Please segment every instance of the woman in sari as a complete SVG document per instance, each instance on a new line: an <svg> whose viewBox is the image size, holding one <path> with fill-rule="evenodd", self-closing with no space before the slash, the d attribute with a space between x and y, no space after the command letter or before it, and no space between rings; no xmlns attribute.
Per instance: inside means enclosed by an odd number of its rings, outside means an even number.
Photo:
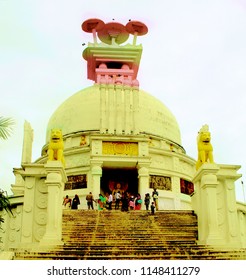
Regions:
<svg viewBox="0 0 246 280"><path fill-rule="evenodd" d="M105 197L101 194L99 194L98 205L98 210L103 210L105 208L106 204L106 197Z"/></svg>

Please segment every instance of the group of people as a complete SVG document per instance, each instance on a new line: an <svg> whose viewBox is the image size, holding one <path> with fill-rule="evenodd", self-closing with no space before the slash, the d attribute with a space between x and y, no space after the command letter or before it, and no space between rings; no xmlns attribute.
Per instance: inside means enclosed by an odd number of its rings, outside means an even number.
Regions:
<svg viewBox="0 0 246 280"><path fill-rule="evenodd" d="M63 205L65 209L78 209L78 205L80 205L80 200L78 195L76 194L73 199L69 198L68 194L63 200ZM91 192L86 196L87 205L88 209L94 209L93 204L93 202L97 202L96 199L95 201Z"/></svg>
<svg viewBox="0 0 246 280"><path fill-rule="evenodd" d="M98 204L98 210L109 209L107 210L112 210L112 203L115 202L114 206L115 210L119 210L121 207L121 211L137 210L141 209L143 202L147 211L151 210L151 213L154 214L156 210L159 210L158 203L158 195L159 195L156 189L154 189L152 193L152 197L153 201L151 203L151 195L148 193L145 194L144 200L142 200L141 195L138 193L137 195L133 195L127 192L116 191L113 196L112 193L106 193L106 195L99 194L99 197L97 201L93 200Z"/></svg>
<svg viewBox="0 0 246 280"><path fill-rule="evenodd" d="M152 193L152 203L151 201L151 197L149 193L145 194L144 201L139 193L137 195L133 195L127 192L116 191L113 196L112 193L106 193L106 195L99 194L99 198L95 200L91 191L86 197L87 204L88 210L94 209L93 203L96 202L98 210L103 210L105 209L112 210L112 205L114 201L115 203L114 207L116 211L120 209L120 202L121 204L121 211L140 210L143 202L147 211L151 210L151 213L154 214L156 210L159 210L158 203L158 193L155 188ZM64 199L63 204L65 208L78 209L78 205L80 204L80 200L77 193L73 199L69 198L67 194Z"/></svg>
<svg viewBox="0 0 246 280"><path fill-rule="evenodd" d="M115 202L114 207L115 210L119 210L120 208L121 207L121 211L136 210L140 210L142 202L140 194L135 195L137 196L131 195L127 192L123 192L117 191L114 195L111 193L106 193L106 195L99 194L98 203L98 210L103 210L105 209L112 210L112 206L113 202ZM121 202L121 206L120 205Z"/></svg>
<svg viewBox="0 0 246 280"><path fill-rule="evenodd" d="M78 209L78 205L80 204L80 200L78 195L76 194L73 199L69 198L69 197L67 194L63 201L63 205L65 209Z"/></svg>

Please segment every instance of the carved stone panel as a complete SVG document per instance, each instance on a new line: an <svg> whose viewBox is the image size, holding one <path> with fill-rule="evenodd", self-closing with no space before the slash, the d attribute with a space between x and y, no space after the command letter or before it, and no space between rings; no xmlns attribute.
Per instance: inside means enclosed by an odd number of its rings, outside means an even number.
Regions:
<svg viewBox="0 0 246 280"><path fill-rule="evenodd" d="M68 180L65 184L65 190L80 189L87 188L87 176L86 174L82 174L80 175L76 175L68 176Z"/></svg>
<svg viewBox="0 0 246 280"><path fill-rule="evenodd" d="M116 155L121 156L119 155L125 156L123 155L133 156L137 156L138 154L138 143L130 142L113 142L105 141L104 143L103 141L102 151L104 155Z"/></svg>
<svg viewBox="0 0 246 280"><path fill-rule="evenodd" d="M170 191L172 190L171 177L162 176L150 175L150 188L155 188L161 190L166 190Z"/></svg>
<svg viewBox="0 0 246 280"><path fill-rule="evenodd" d="M184 179L180 179L180 192L185 194L190 195L194 192L194 185L193 183L189 181Z"/></svg>

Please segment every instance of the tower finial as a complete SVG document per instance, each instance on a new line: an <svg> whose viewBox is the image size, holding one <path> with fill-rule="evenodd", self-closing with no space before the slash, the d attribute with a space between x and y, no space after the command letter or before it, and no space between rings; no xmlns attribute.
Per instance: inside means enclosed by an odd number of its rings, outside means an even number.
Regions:
<svg viewBox="0 0 246 280"><path fill-rule="evenodd" d="M148 30L147 26L143 23L138 21L133 21L129 20L129 21L126 25L126 29L130 34L134 35L133 44L134 45L136 45L137 36L141 36L147 34Z"/></svg>
<svg viewBox="0 0 246 280"><path fill-rule="evenodd" d="M126 31L126 27L123 25L119 23L115 22L111 22L104 25L103 29L99 30L98 35L101 41L107 44L114 45L116 42L118 45L123 43L128 39L129 35L130 34Z"/></svg>
<svg viewBox="0 0 246 280"><path fill-rule="evenodd" d="M147 27L143 22L129 20L126 25L113 21L106 23L99 19L87 19L82 25L82 30L86 32L93 33L94 40L94 44L89 43L87 48L83 52L83 57L87 62L87 78L94 81L97 83L101 83L106 81L106 83L122 83L136 87L140 86L137 80L137 75L141 58L142 50L142 45L136 45L137 36L145 35L148 31ZM130 34L134 35L133 44L127 44L123 46L121 44L127 41ZM100 39L102 41L97 43L96 39Z"/></svg>
<svg viewBox="0 0 246 280"><path fill-rule="evenodd" d="M93 33L93 37L94 43L97 43L96 31L97 32L103 28L105 24L102 20L94 18L90 19L89 19L83 22L81 26L82 30L89 33Z"/></svg>

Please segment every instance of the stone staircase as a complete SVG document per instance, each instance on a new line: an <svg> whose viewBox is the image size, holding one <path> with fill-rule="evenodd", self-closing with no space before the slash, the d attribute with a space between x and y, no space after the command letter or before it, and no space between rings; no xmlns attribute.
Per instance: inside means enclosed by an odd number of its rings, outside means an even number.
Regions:
<svg viewBox="0 0 246 280"><path fill-rule="evenodd" d="M15 259L42 259L65 260L110 260L150 259L172 260L179 259L194 260L231 259L235 260L240 259L246 260L246 250L220 250L205 246L197 245L197 219L192 211L159 211L152 215L146 211L136 211L124 212L112 210L113 211L73 210L64 210L63 215L63 239L64 245L51 248L40 248L29 250L19 250L15 252Z"/></svg>

